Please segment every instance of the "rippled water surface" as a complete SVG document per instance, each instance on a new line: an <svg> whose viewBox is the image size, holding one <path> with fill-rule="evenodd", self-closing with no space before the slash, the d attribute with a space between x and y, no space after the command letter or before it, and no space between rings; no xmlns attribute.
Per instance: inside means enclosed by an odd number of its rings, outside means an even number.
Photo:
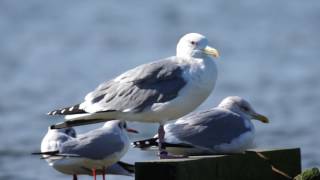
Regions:
<svg viewBox="0 0 320 180"><path fill-rule="evenodd" d="M147 1L128 1L120 3L116 1L52 1L30 0L26 1L10 0L2 0L0 4L0 113L1 120L0 131L0 179L71 179L71 177L57 173L43 161L28 154L39 149L41 139L46 132L48 126L61 120L47 117L44 113L55 108L80 102L83 96L101 82L113 77L126 70L135 66L174 54L177 41L181 35L190 32L200 32L208 37L212 46L220 49L221 57L218 61L219 75L216 88L211 96L199 109L203 109L215 106L224 96L237 95L245 97L254 105L256 110L269 116L271 124L256 123L257 145L262 148L302 147L303 167L320 166L320 150L319 135L320 120L317 114L320 109L320 34L320 1L312 0L307 3L299 0L271 0L262 2L247 0L242 1L210 0L200 1L158 1L154 3ZM153 135L156 130L157 124L130 123L143 133L131 138L136 139ZM155 158L154 152L148 153L130 150L124 159L130 162ZM93 125L77 128L80 133L101 125ZM108 179L127 179L129 178L112 176ZM91 177L81 177L81 179L91 179Z"/></svg>

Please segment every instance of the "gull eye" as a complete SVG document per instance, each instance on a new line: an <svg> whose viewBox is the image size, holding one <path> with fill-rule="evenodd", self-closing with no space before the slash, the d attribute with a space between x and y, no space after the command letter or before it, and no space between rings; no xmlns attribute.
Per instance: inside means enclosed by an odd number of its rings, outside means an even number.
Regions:
<svg viewBox="0 0 320 180"><path fill-rule="evenodd" d="M249 108L247 106L243 106L242 109L247 112L249 111Z"/></svg>
<svg viewBox="0 0 320 180"><path fill-rule="evenodd" d="M191 43L192 45L196 45L196 42L195 41L191 41Z"/></svg>

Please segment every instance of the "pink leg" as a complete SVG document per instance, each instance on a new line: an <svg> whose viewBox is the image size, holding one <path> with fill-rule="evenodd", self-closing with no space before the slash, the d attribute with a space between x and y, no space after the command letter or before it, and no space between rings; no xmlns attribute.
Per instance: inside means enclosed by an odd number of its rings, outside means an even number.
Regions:
<svg viewBox="0 0 320 180"><path fill-rule="evenodd" d="M96 180L96 169L94 168L92 168L92 174L94 178L94 180Z"/></svg>
<svg viewBox="0 0 320 180"><path fill-rule="evenodd" d="M106 168L104 167L103 166L102 173L103 180L106 180L106 176L105 178L106 174Z"/></svg>
<svg viewBox="0 0 320 180"><path fill-rule="evenodd" d="M78 179L76 174L73 174L73 180L77 180Z"/></svg>
<svg viewBox="0 0 320 180"><path fill-rule="evenodd" d="M164 159L166 158L168 154L165 148L164 143L165 132L164 129L164 125L160 124L159 128L158 129L158 133L159 143L158 147L159 149L159 153L160 159Z"/></svg>

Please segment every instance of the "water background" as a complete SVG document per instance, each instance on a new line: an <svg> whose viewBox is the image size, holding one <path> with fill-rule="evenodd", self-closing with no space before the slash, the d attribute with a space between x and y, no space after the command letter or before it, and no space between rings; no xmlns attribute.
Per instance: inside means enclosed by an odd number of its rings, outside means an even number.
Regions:
<svg viewBox="0 0 320 180"><path fill-rule="evenodd" d="M256 1L251 0L233 1L228 0L180 1L172 1L168 0L152 2L144 0L140 1L68 1L56 0L52 1L32 0L25 1L11 0L1 0L0 5L0 133L0 179L57 179L66 180L72 178L55 171L42 160L28 154L39 149L41 140L49 125L62 120L49 117L44 114L54 108L81 102L85 94L92 90L100 83L138 65L169 56L174 55L177 41L184 34L190 32L198 32L207 36L212 46L220 50L221 58L216 61L219 69L218 81L214 92L199 109L214 107L223 97L230 95L239 95L251 102L257 111L267 115L272 120L270 124L255 123L257 132L256 143L261 148L302 147L303 168L320 166L320 148L319 135L320 119L318 115L320 108L320 1L280 0ZM151 136L156 130L157 124L130 123L142 133L131 138L135 139ZM130 149L124 160L131 162L155 158L155 152L148 153ZM85 132L102 124L76 128L80 132ZM129 179L131 178L113 176L107 179ZM80 179L92 179L88 175Z"/></svg>

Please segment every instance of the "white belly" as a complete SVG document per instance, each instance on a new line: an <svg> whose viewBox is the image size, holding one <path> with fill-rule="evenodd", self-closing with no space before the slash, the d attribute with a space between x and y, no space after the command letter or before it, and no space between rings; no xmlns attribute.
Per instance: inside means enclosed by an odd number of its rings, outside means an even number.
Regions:
<svg viewBox="0 0 320 180"><path fill-rule="evenodd" d="M62 173L67 174L71 174L69 175L76 174L84 174L84 172L86 172L85 174L91 174L91 172L89 172L84 171L85 169L92 170L93 168L99 170L104 169L110 166L115 163L120 159L116 158L108 158L100 160L95 160L84 158L80 158L76 157L78 158L66 158L58 160L53 163L52 164L53 168Z"/></svg>

